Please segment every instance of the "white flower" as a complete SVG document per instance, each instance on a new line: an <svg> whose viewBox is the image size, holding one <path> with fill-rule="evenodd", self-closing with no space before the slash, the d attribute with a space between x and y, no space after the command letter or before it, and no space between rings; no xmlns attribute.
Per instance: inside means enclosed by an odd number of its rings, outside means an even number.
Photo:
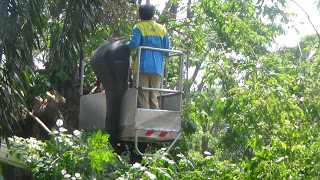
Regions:
<svg viewBox="0 0 320 180"><path fill-rule="evenodd" d="M275 162L280 162L284 160L286 158L283 157L278 158Z"/></svg>
<svg viewBox="0 0 320 180"><path fill-rule="evenodd" d="M64 178L70 178L72 176L70 174L66 174L65 173Z"/></svg>
<svg viewBox="0 0 320 180"><path fill-rule="evenodd" d="M203 153L208 156L212 155L211 154L210 152L206 151Z"/></svg>
<svg viewBox="0 0 320 180"><path fill-rule="evenodd" d="M176 163L172 160L171 160L166 161L170 164L174 164Z"/></svg>
<svg viewBox="0 0 320 180"><path fill-rule="evenodd" d="M176 156L180 158L184 157L183 156L182 154L177 154Z"/></svg>
<svg viewBox="0 0 320 180"><path fill-rule="evenodd" d="M75 177L78 178L82 177L81 176L80 173L75 173Z"/></svg>
<svg viewBox="0 0 320 180"><path fill-rule="evenodd" d="M55 140L60 143L64 141L63 140L61 137L55 137Z"/></svg>
<svg viewBox="0 0 320 180"><path fill-rule="evenodd" d="M156 179L156 176L148 171L145 171L145 173L149 178L149 179L153 180Z"/></svg>
<svg viewBox="0 0 320 180"><path fill-rule="evenodd" d="M73 133L75 136L78 136L82 133L78 130L74 130Z"/></svg>
<svg viewBox="0 0 320 180"><path fill-rule="evenodd" d="M59 127L61 127L63 124L63 120L61 119L59 119L56 121L56 125Z"/></svg>
<svg viewBox="0 0 320 180"><path fill-rule="evenodd" d="M61 172L62 175L65 175L66 174L66 170L64 168Z"/></svg>
<svg viewBox="0 0 320 180"><path fill-rule="evenodd" d="M132 167L136 169L140 167L141 165L141 164L136 162L135 165L134 163Z"/></svg>
<svg viewBox="0 0 320 180"><path fill-rule="evenodd" d="M71 146L73 145L73 142L68 138L64 141L67 143Z"/></svg>
<svg viewBox="0 0 320 180"><path fill-rule="evenodd" d="M59 127L59 132L67 132L68 130L63 127Z"/></svg>

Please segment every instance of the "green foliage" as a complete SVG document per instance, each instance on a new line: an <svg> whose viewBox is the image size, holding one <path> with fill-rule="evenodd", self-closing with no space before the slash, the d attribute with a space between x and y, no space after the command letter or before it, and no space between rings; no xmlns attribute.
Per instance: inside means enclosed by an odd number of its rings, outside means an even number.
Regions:
<svg viewBox="0 0 320 180"><path fill-rule="evenodd" d="M19 106L24 103L24 99L26 99L26 90L30 83L29 74L31 73L30 68L32 64L32 55L33 51L39 44L37 33L41 33L41 31L37 32L36 29L40 29L43 27L42 10L44 3L35 1L23 1L18 3L17 1L4 0L0 2L0 14L1 18L0 23L0 99L0 136L6 139L12 133L11 124L20 118Z"/></svg>
<svg viewBox="0 0 320 180"><path fill-rule="evenodd" d="M96 76L93 71L91 66L90 63L85 63L84 76L84 84L85 86L89 86L91 87L95 85L93 83L97 82L96 81Z"/></svg>
<svg viewBox="0 0 320 180"><path fill-rule="evenodd" d="M108 140L110 136L109 134L102 135L101 130L98 130L98 132L92 135L93 136L88 139L88 147L90 152L88 154L88 159L90 160L90 164L92 168L97 170L99 172L104 169L104 162L114 162L114 160L115 154L111 151L106 151L107 148L112 149L110 145L108 144Z"/></svg>
<svg viewBox="0 0 320 180"><path fill-rule="evenodd" d="M72 78L79 58L84 58L84 46L87 38L98 22L98 18L102 11L102 5L100 1L92 1L89 3L86 1L74 1L69 2L63 1L51 1L48 7L50 14L52 18L47 25L50 27L49 32L50 49L49 52L49 61L45 63L46 68L49 72L50 80L55 86L60 86L60 84L64 84Z"/></svg>
<svg viewBox="0 0 320 180"><path fill-rule="evenodd" d="M316 90L319 85L318 74L319 48L316 43L317 39L315 35L304 37L298 47L282 49L278 52L268 52L267 48L273 40L275 36L284 32L280 26L272 23L278 15L284 23L288 15L281 10L285 5L284 1L280 1L269 7L261 1L256 5L249 1L244 2L226 1L203 1L193 4L192 10L197 16L191 17L192 21L179 24L183 31L179 36L173 38L173 42L177 45L193 50L189 57L193 61L189 64L203 71L202 80L202 88L191 86L190 102L183 114L184 119L192 119L197 128L195 134L186 140L182 140L184 150L189 149L189 152L212 152L218 163L228 161L232 166L225 166L233 173L228 173L230 178L251 179L290 179L318 177L318 164L312 159L319 159L314 155L315 151L312 147L317 147L319 114L317 110L319 105ZM261 15L267 17L271 22L265 24L260 19ZM230 170L233 165L240 167L236 171ZM182 126L188 131L188 121ZM297 158L302 158L299 165ZM224 173L218 178L222 179ZM189 25L184 29L185 24ZM191 83L195 83L193 78Z"/></svg>
<svg viewBox="0 0 320 180"><path fill-rule="evenodd" d="M36 73L31 75L30 80L31 86L29 92L28 99L32 100L34 98L38 96L45 97L47 91L53 90L53 87L49 80L47 75L46 74Z"/></svg>
<svg viewBox="0 0 320 180"><path fill-rule="evenodd" d="M21 159L30 168L35 179L81 179L100 178L112 176L110 173L114 171L115 163L114 165L116 155L113 150L108 141L109 135L107 134L102 135L100 130L92 135L87 135L83 132L77 130L72 133L74 134L64 134L67 130L62 127L58 127L58 129L52 131L53 138L44 142L39 141L33 138L25 139L18 137L14 137L10 139L11 143L11 153Z"/></svg>
<svg viewBox="0 0 320 180"><path fill-rule="evenodd" d="M228 161L219 161L215 156L211 156L210 153L206 152L207 155L204 157L201 155L191 155L178 154L173 158L168 155L164 151L160 150L152 157L144 158L141 163L137 163L133 164L131 168L127 171L120 177L117 179L228 179L237 178L241 179L245 178L245 173L243 173L243 169L239 166Z"/></svg>

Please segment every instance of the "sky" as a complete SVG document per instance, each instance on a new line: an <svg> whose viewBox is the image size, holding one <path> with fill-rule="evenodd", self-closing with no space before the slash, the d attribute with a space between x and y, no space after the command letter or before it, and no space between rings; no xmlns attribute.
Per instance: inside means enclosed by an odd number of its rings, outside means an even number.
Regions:
<svg viewBox="0 0 320 180"><path fill-rule="evenodd" d="M293 25L299 32L298 34L295 29L291 27L290 29L287 29L287 34L283 36L276 38L276 44L277 42L276 48L279 47L288 46L286 47L291 47L295 46L299 42L301 37L312 34L315 34L315 31L308 19L307 16L304 11L299 8L300 7L291 1L289 0L289 11L296 13L296 16L292 17L293 22L290 24L288 24L288 28L289 27ZM317 0L295 0L309 15L311 21L314 25L318 32L320 33L320 14L315 4L313 3ZM155 0L150 0L151 5L158 6L159 10L163 10L166 1L162 0L163 1ZM146 1L141 2L145 4Z"/></svg>
<svg viewBox="0 0 320 180"><path fill-rule="evenodd" d="M298 35L294 29L290 29L289 28L287 36L282 36L276 39L277 43L279 43L279 45L282 45L290 47L295 46L299 41L301 37L312 34L316 34L315 30L314 29L308 19L307 16L304 11L299 8L299 6L292 2L289 5L289 10L297 14L296 17L293 17L293 25L298 29L299 33ZM319 33L320 33L320 14L318 10L317 9L316 4L314 4L315 0L295 0L309 15L309 17L311 21Z"/></svg>

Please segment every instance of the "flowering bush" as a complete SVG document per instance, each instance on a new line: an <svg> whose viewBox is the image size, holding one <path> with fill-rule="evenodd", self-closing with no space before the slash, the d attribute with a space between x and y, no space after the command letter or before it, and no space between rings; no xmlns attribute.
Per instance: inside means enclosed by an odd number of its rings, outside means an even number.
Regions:
<svg viewBox="0 0 320 180"><path fill-rule="evenodd" d="M64 134L68 131L62 127L63 123L61 119L56 122L58 128L52 131L52 138L44 142L39 141L34 138L25 139L20 137L16 137L10 138L11 146L11 153L27 164L32 172L35 179L84 179L101 178L114 175L111 174L114 170L115 161L116 154L108 141L109 135L107 134L102 135L100 130L90 136L81 131L76 130L71 134Z"/></svg>

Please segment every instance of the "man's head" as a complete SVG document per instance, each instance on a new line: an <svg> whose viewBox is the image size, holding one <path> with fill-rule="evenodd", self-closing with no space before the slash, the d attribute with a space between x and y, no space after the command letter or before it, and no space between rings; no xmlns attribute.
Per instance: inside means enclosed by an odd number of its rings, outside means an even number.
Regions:
<svg viewBox="0 0 320 180"><path fill-rule="evenodd" d="M150 20L152 19L154 14L154 10L153 6L149 5L150 4L144 4L146 5L141 5L139 9L139 15L141 20Z"/></svg>

